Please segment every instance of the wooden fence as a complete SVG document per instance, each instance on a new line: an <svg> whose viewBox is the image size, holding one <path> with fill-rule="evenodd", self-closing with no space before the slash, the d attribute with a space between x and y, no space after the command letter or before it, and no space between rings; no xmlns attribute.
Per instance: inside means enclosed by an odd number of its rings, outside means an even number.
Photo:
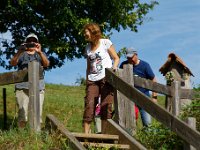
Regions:
<svg viewBox="0 0 200 150"><path fill-rule="evenodd" d="M106 79L116 90L124 95L131 101L135 103L145 110L153 117L165 125L173 131L180 137L188 143L192 145L199 150L200 146L200 133L196 130L181 120L175 115L177 112L178 107L174 104L173 109L173 113L171 113L166 109L153 102L150 97L147 96L139 91L132 85L134 82L134 85L148 89L155 92L163 94L168 96L173 100L171 101L176 101L181 98L183 98L192 99L196 97L193 95L199 95L199 93L195 92L196 91L186 89L182 89L180 88L178 83L176 82L171 86L169 86L163 85L159 83L155 83L149 80L143 79L139 77L131 75L131 78L133 78L133 83L132 83L130 79L128 82L123 79L120 75L120 70L116 72L114 72L110 69L106 69ZM117 117L119 123L120 123L119 110L118 102L115 101L115 112L116 110L118 117ZM130 117L131 111L128 116L128 118L133 118L133 116ZM130 72L131 69L129 67L129 71L122 71L125 72Z"/></svg>
<svg viewBox="0 0 200 150"><path fill-rule="evenodd" d="M35 61L28 63L28 69L24 70L17 71L11 72L1 73L0 76L0 84L1 86L11 84L23 82L29 82L29 122L31 128L36 131L40 131L40 114L39 95L39 79L43 79L43 69L39 67L39 63Z"/></svg>

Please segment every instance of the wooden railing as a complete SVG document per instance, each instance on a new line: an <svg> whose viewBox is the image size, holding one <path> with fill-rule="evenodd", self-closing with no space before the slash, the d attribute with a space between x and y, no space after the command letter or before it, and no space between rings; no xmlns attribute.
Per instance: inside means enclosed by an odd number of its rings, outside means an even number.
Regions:
<svg viewBox="0 0 200 150"><path fill-rule="evenodd" d="M31 128L36 131L40 131L40 114L39 95L39 79L43 79L43 72L42 68L39 67L39 63L35 61L28 63L28 69L24 70L17 71L11 72L1 73L0 76L0 84L1 86L11 84L23 82L29 82L29 122Z"/></svg>
<svg viewBox="0 0 200 150"><path fill-rule="evenodd" d="M196 130L192 128L187 124L181 120L175 115L171 113L166 109L151 101L151 98L142 93L133 86L133 84L134 84L141 87L146 88L152 91L166 95L175 100L181 97L182 98L194 98L194 94L199 94L195 92L196 91L177 88L177 83L174 83L174 85L170 86L163 85L158 83L153 83L152 81L143 79L132 75L131 77L133 78L133 83L129 81L127 82L121 77L119 76L119 72L114 72L110 69L106 69L106 79L113 87L124 95L131 101L135 103L145 110L153 117L165 125L173 131L179 136L190 144L197 148L197 150L200 146L200 133ZM115 110L117 112L121 110L117 110L119 107L115 100ZM130 112L128 118L132 118L134 117L130 116ZM118 117L118 122L120 122L120 117ZM187 93L189 94L184 94Z"/></svg>

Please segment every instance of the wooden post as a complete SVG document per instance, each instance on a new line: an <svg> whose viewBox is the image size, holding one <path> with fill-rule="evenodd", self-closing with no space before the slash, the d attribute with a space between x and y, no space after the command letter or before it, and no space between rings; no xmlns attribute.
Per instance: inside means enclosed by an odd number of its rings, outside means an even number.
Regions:
<svg viewBox="0 0 200 150"><path fill-rule="evenodd" d="M125 106L126 110L125 108L126 114L126 127L129 131L131 134L135 134L136 125L135 114L134 106L134 102L128 99L128 100L125 101ZM134 86L133 73L133 65L127 64L129 65L125 65L123 68L124 72L124 78L126 82L133 86Z"/></svg>
<svg viewBox="0 0 200 150"><path fill-rule="evenodd" d="M115 115L116 115L115 119L118 119L117 123L118 123L123 127L125 127L125 118L124 114L122 110L124 110L124 98L123 94L122 94L118 91L116 91L114 92L118 94L114 97L115 99L114 98L115 106ZM117 71L117 75L120 77L122 77L123 69L118 69Z"/></svg>
<svg viewBox="0 0 200 150"><path fill-rule="evenodd" d="M39 88L39 63L35 61L28 63L28 71L29 89L29 123L31 128L35 131L40 131L40 105Z"/></svg>
<svg viewBox="0 0 200 150"><path fill-rule="evenodd" d="M119 94L117 94L118 108L118 112L117 112L119 116L119 123L122 127L126 128L127 131L132 135L134 135L135 134L136 124L135 116L134 103L121 93L120 92L116 92ZM133 66L128 64L123 66L123 70L122 70L118 72L120 77L121 77L129 84L133 86L134 86L133 73Z"/></svg>
<svg viewBox="0 0 200 150"><path fill-rule="evenodd" d="M3 125L3 129L7 129L7 112L6 99L6 88L3 88L3 113L4 111L3 116L4 116L3 119L4 120Z"/></svg>
<svg viewBox="0 0 200 150"><path fill-rule="evenodd" d="M172 106L172 98L171 97L166 95L165 98L165 109L169 112L171 112ZM166 84L166 85L172 87L171 84L170 85L167 81Z"/></svg>
<svg viewBox="0 0 200 150"><path fill-rule="evenodd" d="M165 98L165 109L169 112L171 112L172 106L172 98L166 95Z"/></svg>
<svg viewBox="0 0 200 150"><path fill-rule="evenodd" d="M118 125L119 123L119 116L118 103L118 92L115 88L114 91L114 115L113 119ZM119 71L118 69L117 73Z"/></svg>
<svg viewBox="0 0 200 150"><path fill-rule="evenodd" d="M186 121L186 122L188 125L189 126L194 129L196 129L196 118L192 117L188 117ZM184 150L196 150L196 148L195 148L186 141L184 143Z"/></svg>
<svg viewBox="0 0 200 150"><path fill-rule="evenodd" d="M179 81L175 81L174 83L173 81L172 87L174 88L172 88L174 92L174 94L172 98L172 114L175 114L173 115L178 116L179 112L179 105L180 97L179 99L180 90L179 92L180 86L180 82Z"/></svg>

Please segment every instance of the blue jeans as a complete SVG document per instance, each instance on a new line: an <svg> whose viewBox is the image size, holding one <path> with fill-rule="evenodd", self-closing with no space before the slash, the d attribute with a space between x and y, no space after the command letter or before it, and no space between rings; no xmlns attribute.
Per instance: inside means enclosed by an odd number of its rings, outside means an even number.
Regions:
<svg viewBox="0 0 200 150"><path fill-rule="evenodd" d="M144 126L148 127L149 124L151 124L151 118L150 114L145 111L144 109L140 108L139 109L140 113L143 125Z"/></svg>
<svg viewBox="0 0 200 150"><path fill-rule="evenodd" d="M141 118L143 126L146 127L148 127L151 123L152 122L151 119L151 115L145 111L145 110L138 106L140 113ZM145 89L142 88L138 89L138 90L147 96L150 97L150 94L148 90L143 90Z"/></svg>

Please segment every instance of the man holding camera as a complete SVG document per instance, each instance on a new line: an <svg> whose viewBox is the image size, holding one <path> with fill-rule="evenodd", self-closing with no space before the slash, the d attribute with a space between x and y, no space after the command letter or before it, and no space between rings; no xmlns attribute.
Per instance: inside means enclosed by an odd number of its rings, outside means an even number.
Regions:
<svg viewBox="0 0 200 150"><path fill-rule="evenodd" d="M10 62L12 66L17 66L18 68L18 70L28 69L28 63L32 61L36 61L39 62L40 66L44 67L48 67L49 65L49 61L46 55L41 50L41 45L39 42L38 38L35 34L31 33L26 38L24 43L20 45L17 52L13 57ZM17 104L19 108L18 115L18 127L20 128L24 128L28 119L28 112L29 96L29 92L28 88L29 88L28 82L23 82L15 84L15 91ZM42 109L44 98L44 94L45 84L43 79L39 81L40 97L40 121L42 124Z"/></svg>

